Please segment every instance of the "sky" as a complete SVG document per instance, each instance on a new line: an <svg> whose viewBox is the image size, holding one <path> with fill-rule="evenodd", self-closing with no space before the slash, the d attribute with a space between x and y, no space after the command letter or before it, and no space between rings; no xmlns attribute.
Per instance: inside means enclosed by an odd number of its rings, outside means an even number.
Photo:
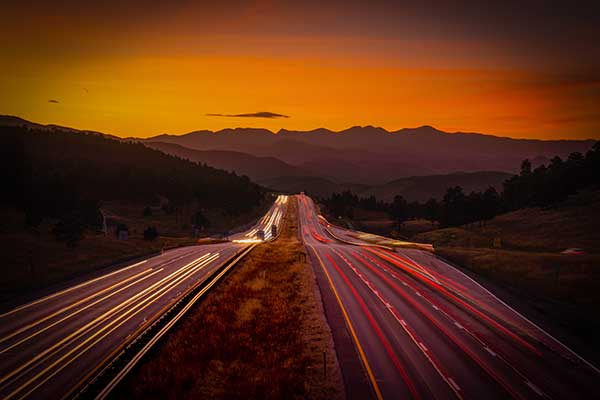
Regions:
<svg viewBox="0 0 600 400"><path fill-rule="evenodd" d="M323 127L338 131L356 125L377 125L391 131L428 124L445 131L479 132L521 138L556 139L600 139L600 2L486 1L270 1L111 1L67 0L58 2L9 0L2 5L3 22L0 31L0 114L16 115L38 123L51 123L119 135L145 137L163 133L179 134L201 129L215 130L232 127L263 127L277 132L280 128L306 130Z"/></svg>

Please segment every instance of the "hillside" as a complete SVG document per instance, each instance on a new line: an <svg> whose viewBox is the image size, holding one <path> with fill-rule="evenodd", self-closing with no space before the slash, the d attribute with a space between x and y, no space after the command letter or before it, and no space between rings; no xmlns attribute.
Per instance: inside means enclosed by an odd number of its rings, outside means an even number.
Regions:
<svg viewBox="0 0 600 400"><path fill-rule="evenodd" d="M499 215L480 226L476 224L467 228L463 227L447 228L418 234L413 238L417 241L422 241L444 247L493 247L494 239L499 239L501 248L528 251L540 251L558 253L568 248L581 248L588 253L600 253L600 235L596 234L597 227L600 226L600 191L592 191L579 194L571 197L566 201L550 208L527 208Z"/></svg>
<svg viewBox="0 0 600 400"><path fill-rule="evenodd" d="M528 310L530 318L551 321L581 340L583 347L591 349L598 357L600 350L597 339L600 328L600 319L597 311L600 304L600 269L600 236L596 233L600 222L600 191L584 191L550 208L528 208L499 215L481 226L477 225L433 230L413 236L414 241L433 243L437 254L475 274L479 280L493 282L515 304ZM584 254L565 254L561 252L570 248L581 248Z"/></svg>
<svg viewBox="0 0 600 400"><path fill-rule="evenodd" d="M23 291L44 287L102 267L115 262L158 251L165 247L194 243L194 224L204 233L226 231L257 218L266 202L263 189L245 177L170 156L140 144L114 140L102 135L59 129L41 129L18 126L2 126L0 130L3 145L0 151L0 165L5 194L0 200L0 238L7 263L0 280L1 293L0 302ZM118 240L116 229L129 230L128 240ZM154 234L145 234L150 227L155 228Z"/></svg>
<svg viewBox="0 0 600 400"><path fill-rule="evenodd" d="M473 191L482 191L486 189L490 186L495 187L499 192L502 188L502 183L507 179L511 177L511 174L493 171L480 171L482 172L463 173L463 172L444 175L421 176L398 179L383 185L373 187L359 194L362 196L368 196L373 195L379 200L390 202L393 200L394 196L400 194L409 201L417 201L424 202L431 198L442 199L448 187L461 186L466 193Z"/></svg>
<svg viewBox="0 0 600 400"><path fill-rule="evenodd" d="M310 177L321 178L338 185L354 184L378 186L403 178L433 175L446 175L461 172L495 171L515 174L524 159L530 159L534 166L546 163L555 155L564 158L573 152L587 152L595 142L590 140L556 140L550 141L515 139L475 133L447 133L428 126L403 129L391 132L372 126L357 126L337 132L321 128L309 131L293 131L282 129L275 133L265 129L247 128L225 129L216 132L205 130L200 130L181 135L164 134L145 139L130 138L126 141L142 141L169 153L248 176L256 180L270 180L285 177ZM81 132L74 129L49 125L40 125L13 116L0 116L0 125L25 126L54 131L66 131ZM311 192L325 194L336 190L327 190L320 184L306 189ZM173 145L206 152L195 153Z"/></svg>
<svg viewBox="0 0 600 400"><path fill-rule="evenodd" d="M165 153L195 162L202 163L212 167L232 172L234 172L239 175L245 175L254 181L259 182L262 180L274 178L282 176L306 176L308 172L279 160L273 157L259 157L244 153L235 151L219 150L209 150L203 151L190 149L173 143L153 142L145 142L146 146L161 151Z"/></svg>
<svg viewBox="0 0 600 400"><path fill-rule="evenodd" d="M305 192L318 197L328 196L335 192L340 192L346 190L350 190L355 192L359 192L369 187L365 185L353 184L337 184L325 178L310 176L282 176L274 178L262 180L258 182L268 188L292 194L295 193Z"/></svg>
<svg viewBox="0 0 600 400"><path fill-rule="evenodd" d="M501 191L503 181L511 177L511 174L492 171L483 171L470 173L458 173L443 175L420 176L398 179L382 185L366 185L343 183L336 183L330 179L313 176L283 176L259 180L257 182L272 189L290 193L296 193L303 191L319 197L328 197L335 193L339 193L348 190L361 197L368 197L373 195L380 201L391 202L396 195L400 194L408 201L426 201L431 198L441 199L449 186L461 186L467 194L472 191L482 191L492 186Z"/></svg>
<svg viewBox="0 0 600 400"><path fill-rule="evenodd" d="M347 182L376 185L404 177L462 172L489 171L516 172L523 159L532 159L536 165L557 155L563 158L573 152L585 152L590 149L594 142L590 140L553 140L549 141L518 139L463 132L447 133L428 126L399 130L391 132L372 126L357 126L338 132L321 129L309 131L291 131L283 129L276 133L263 129L240 128L217 131L198 131L183 135L162 135L145 140L174 143L200 150L220 150L237 151L263 157L275 157L288 164L300 167L314 175L323 177L338 183Z"/></svg>

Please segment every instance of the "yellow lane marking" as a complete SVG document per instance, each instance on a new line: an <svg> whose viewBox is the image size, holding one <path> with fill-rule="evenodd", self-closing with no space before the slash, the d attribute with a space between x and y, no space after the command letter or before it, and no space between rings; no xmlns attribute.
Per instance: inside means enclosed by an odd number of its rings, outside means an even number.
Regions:
<svg viewBox="0 0 600 400"><path fill-rule="evenodd" d="M0 318L7 316L40 303L80 288L114 275L146 263L149 260L144 260L129 266L99 277L93 279L74 286L52 294L39 299L16 308L3 314L0 314Z"/></svg>
<svg viewBox="0 0 600 400"><path fill-rule="evenodd" d="M324 272L341 309L345 320L364 366L366 368L368 377L375 392L377 399L381 400L383 398L379 387L377 383L369 363L368 362L366 356L357 336L357 335L346 310L338 293L330 276L319 255L312 245L308 244L306 245L311 248L316 256Z"/></svg>
<svg viewBox="0 0 600 400"><path fill-rule="evenodd" d="M216 254L198 264L198 259L191 262L152 285L109 310L103 314L64 338L62 340L38 354L35 357L6 375L0 378L0 383L4 382L20 372L52 351L81 333L87 330L98 322L108 318L147 293L153 290L172 278L183 275L184 278L190 274L189 269L193 274L197 271L196 267L206 264L219 257L217 252Z"/></svg>

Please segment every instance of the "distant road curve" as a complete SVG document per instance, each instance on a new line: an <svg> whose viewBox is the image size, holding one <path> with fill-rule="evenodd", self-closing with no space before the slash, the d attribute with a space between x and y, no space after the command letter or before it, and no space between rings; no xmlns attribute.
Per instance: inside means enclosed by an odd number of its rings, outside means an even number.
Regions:
<svg viewBox="0 0 600 400"><path fill-rule="evenodd" d="M308 249L322 292L333 293L329 306L342 315L345 322L344 329L351 338L374 398L453 399L583 399L596 398L600 392L600 374L598 370L494 296L473 280L428 252L414 249L389 250L363 244L347 230L330 225L317 214L313 201L305 195L298 195L299 228L301 236Z"/></svg>
<svg viewBox="0 0 600 400"><path fill-rule="evenodd" d="M257 241L256 235L259 230L265 231L265 240L271 239L272 227L279 227L286 208L287 196L279 196L266 215L249 231L234 235L231 242L187 247L175 249L59 291L15 308L0 315L0 399L42 398L60 398L69 392L103 362L113 350L129 340L158 313L164 310L190 288L202 282L227 261Z"/></svg>

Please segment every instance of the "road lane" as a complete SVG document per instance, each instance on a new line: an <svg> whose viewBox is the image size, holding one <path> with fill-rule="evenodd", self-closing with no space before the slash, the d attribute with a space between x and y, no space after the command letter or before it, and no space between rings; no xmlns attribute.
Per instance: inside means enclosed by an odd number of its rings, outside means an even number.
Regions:
<svg viewBox="0 0 600 400"><path fill-rule="evenodd" d="M64 289L11 310L0 315L0 398L58 398L70 392L80 381L94 370L117 348L127 341L156 315L164 310L190 288L200 283L226 262L249 245L242 240L230 242L173 249L162 254ZM287 198L280 195L267 213L250 231L260 229L271 232L271 226L278 226L285 211ZM247 238L247 231L233 236L233 240Z"/></svg>
<svg viewBox="0 0 600 400"><path fill-rule="evenodd" d="M354 333L353 338L373 389L374 397L393 398L460 398L485 399L587 398L594 397L600 388L598 381L600 374L563 346L456 269L427 252L412 249L391 251L361 241L351 231L333 226L317 214L315 205L308 196L298 195L300 233L311 255L314 267L323 269L330 282L320 287L322 291L335 290Z"/></svg>

